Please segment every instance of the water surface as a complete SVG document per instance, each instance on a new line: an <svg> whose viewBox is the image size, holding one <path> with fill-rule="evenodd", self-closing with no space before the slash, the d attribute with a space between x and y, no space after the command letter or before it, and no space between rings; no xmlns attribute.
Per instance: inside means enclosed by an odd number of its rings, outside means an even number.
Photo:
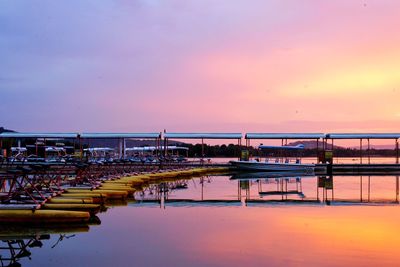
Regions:
<svg viewBox="0 0 400 267"><path fill-rule="evenodd" d="M240 180L234 179L230 176L220 176L198 177L191 180L153 186L142 193L136 193L136 201L109 208L107 212L99 214L101 225L50 231L50 235L7 238L7 231L2 228L1 254L4 264L10 255L10 247L28 245L18 262L24 266L266 266L398 266L400 256L398 252L400 219L399 192L399 176L335 176L332 180L318 177L262 178L249 179L251 175Z"/></svg>

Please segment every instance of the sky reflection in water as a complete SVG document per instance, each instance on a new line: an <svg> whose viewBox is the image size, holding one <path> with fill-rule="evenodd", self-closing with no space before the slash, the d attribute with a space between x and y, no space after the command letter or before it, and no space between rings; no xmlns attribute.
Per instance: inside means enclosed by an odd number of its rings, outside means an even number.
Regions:
<svg viewBox="0 0 400 267"><path fill-rule="evenodd" d="M99 215L102 224L81 230L77 233L53 234L41 241L42 247L29 247L30 260L26 257L18 261L24 266L226 266L350 266L396 266L400 257L396 249L400 239L397 234L400 223L400 207L398 203L398 176L340 176L334 177L332 190L317 187L324 184L315 177L264 180L260 183L256 180L237 181L230 180L230 176L214 177L195 178L186 182L188 188L166 191L164 187L154 186L151 194L148 189L144 195L138 194L136 198L145 200L119 207L114 207ZM285 191L287 181L287 189L293 194L277 195L265 195L261 198L259 192L273 192L282 187ZM5 259L7 250L2 248L1 255ZM8 243L2 240L2 247L8 247ZM171 187L186 187L181 184L175 184Z"/></svg>

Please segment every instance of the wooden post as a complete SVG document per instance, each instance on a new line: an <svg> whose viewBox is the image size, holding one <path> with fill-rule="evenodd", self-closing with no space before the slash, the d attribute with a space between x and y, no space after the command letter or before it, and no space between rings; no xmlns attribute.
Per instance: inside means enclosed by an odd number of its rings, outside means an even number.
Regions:
<svg viewBox="0 0 400 267"><path fill-rule="evenodd" d="M396 139L396 164L399 164L399 141L400 140Z"/></svg>
<svg viewBox="0 0 400 267"><path fill-rule="evenodd" d="M360 164L362 164L362 137L360 140Z"/></svg>

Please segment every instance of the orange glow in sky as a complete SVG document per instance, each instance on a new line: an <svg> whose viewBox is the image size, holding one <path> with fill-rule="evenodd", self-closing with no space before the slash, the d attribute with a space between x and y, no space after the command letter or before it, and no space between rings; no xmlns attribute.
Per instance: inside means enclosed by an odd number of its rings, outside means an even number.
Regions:
<svg viewBox="0 0 400 267"><path fill-rule="evenodd" d="M0 4L0 16L5 23L1 30L0 55L5 63L0 66L0 92L3 100L0 112L14 110L13 116L6 116L1 123L6 127L22 131L157 131L161 130L189 132L199 131L218 132L397 132L400 124L400 53L398 49L400 45L400 3L394 0L344 1L325 2L310 0L302 2L286 0L282 1L255 1L250 4L239 1L138 1L134 4L127 1L117 1L112 5L105 3L86 3L43 5L25 5L9 1Z"/></svg>

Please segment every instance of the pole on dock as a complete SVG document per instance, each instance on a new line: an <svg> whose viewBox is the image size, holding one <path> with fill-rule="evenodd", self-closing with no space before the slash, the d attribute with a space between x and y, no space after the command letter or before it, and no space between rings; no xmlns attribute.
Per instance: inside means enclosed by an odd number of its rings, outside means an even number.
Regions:
<svg viewBox="0 0 400 267"><path fill-rule="evenodd" d="M360 164L362 164L362 138L360 138Z"/></svg>
<svg viewBox="0 0 400 267"><path fill-rule="evenodd" d="M238 138L238 160L240 160L241 156L241 152L242 148L241 150L242 145L241 142L241 138Z"/></svg>
<svg viewBox="0 0 400 267"><path fill-rule="evenodd" d="M368 138L367 140L368 146L367 150L368 160L368 164L370 164L370 139Z"/></svg>
<svg viewBox="0 0 400 267"><path fill-rule="evenodd" d="M123 138L123 159L127 158L126 157L126 140L127 139Z"/></svg>
<svg viewBox="0 0 400 267"><path fill-rule="evenodd" d="M202 163L204 163L204 140L202 137L201 142L202 142L201 145L201 155Z"/></svg>
<svg viewBox="0 0 400 267"><path fill-rule="evenodd" d="M399 139L396 139L396 164L399 164Z"/></svg>

